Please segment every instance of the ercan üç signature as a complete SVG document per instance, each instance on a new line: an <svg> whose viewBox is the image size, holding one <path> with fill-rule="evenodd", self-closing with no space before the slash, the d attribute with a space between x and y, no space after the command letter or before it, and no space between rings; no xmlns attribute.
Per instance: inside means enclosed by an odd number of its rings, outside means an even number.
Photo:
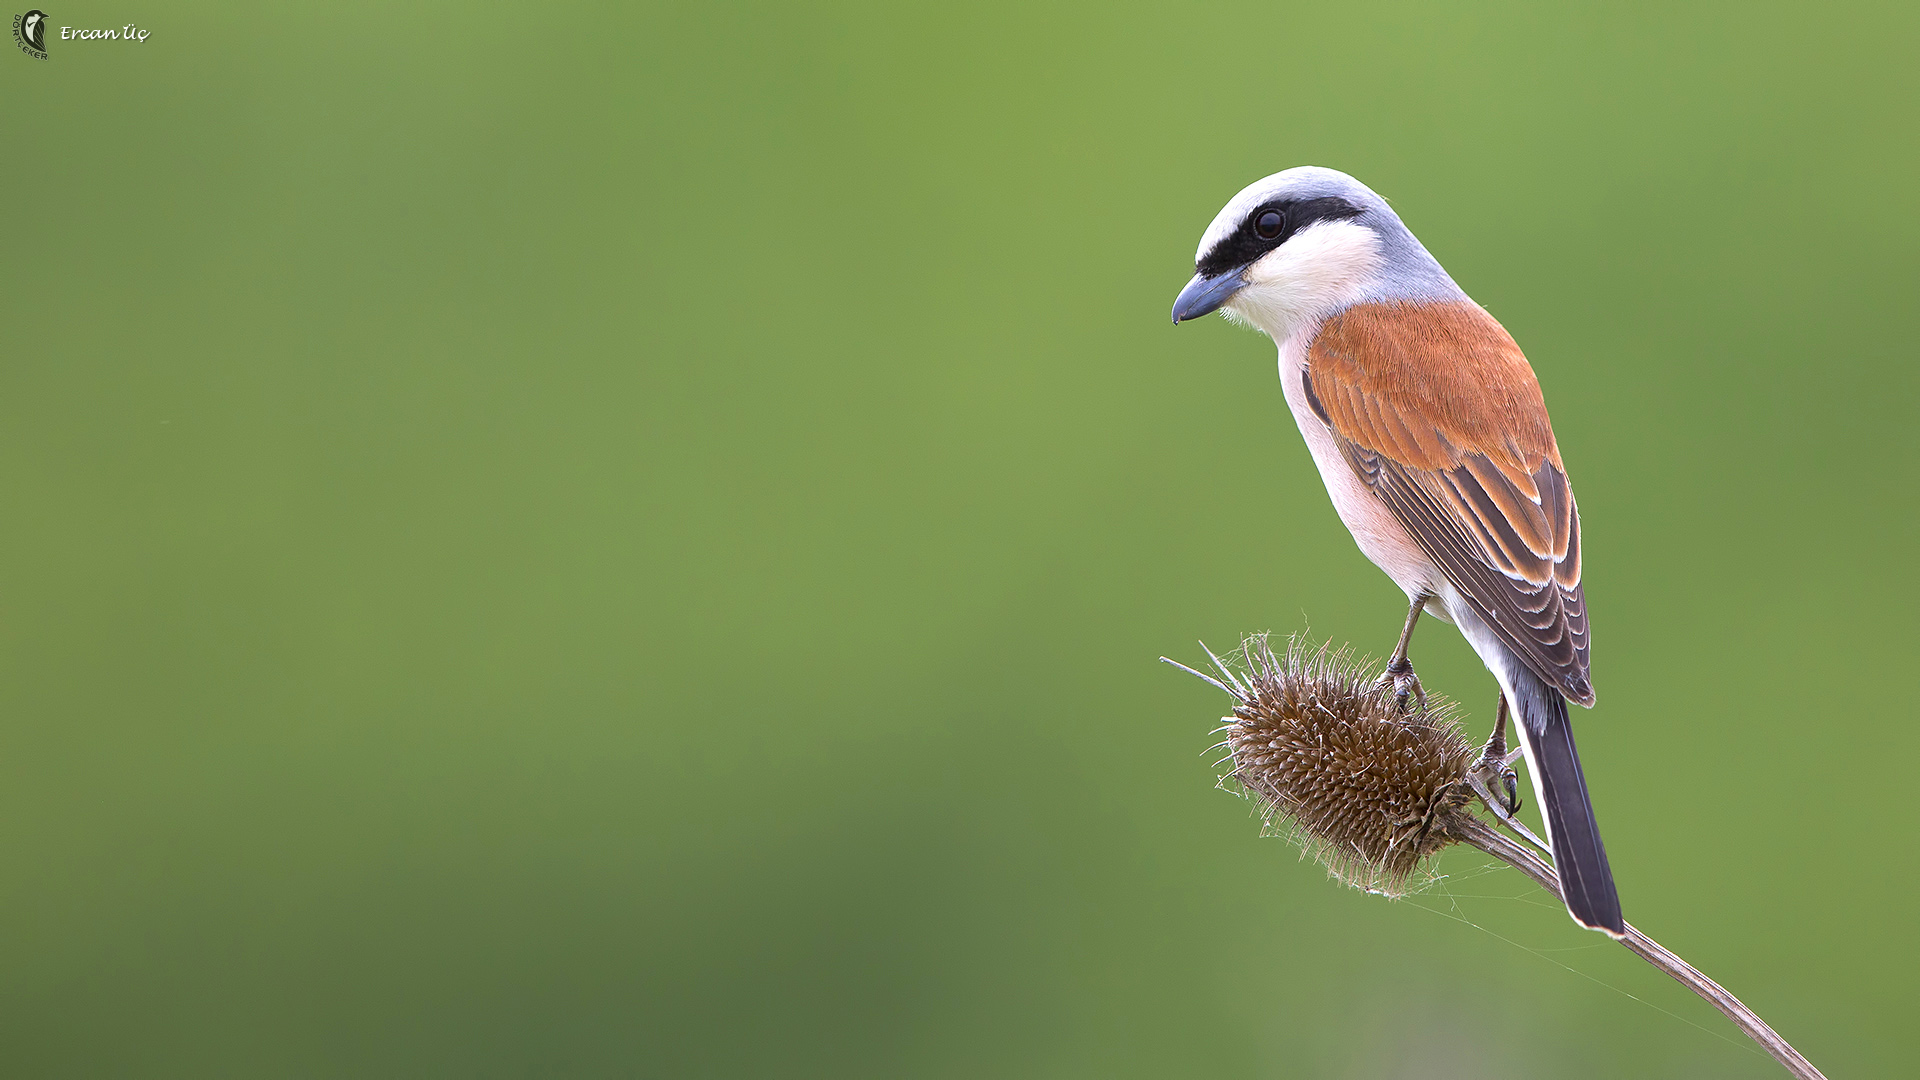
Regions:
<svg viewBox="0 0 1920 1080"><path fill-rule="evenodd" d="M137 27L133 24L128 24L120 28L100 30L79 29L66 26L60 28L60 40L119 40L144 42L152 32Z"/></svg>

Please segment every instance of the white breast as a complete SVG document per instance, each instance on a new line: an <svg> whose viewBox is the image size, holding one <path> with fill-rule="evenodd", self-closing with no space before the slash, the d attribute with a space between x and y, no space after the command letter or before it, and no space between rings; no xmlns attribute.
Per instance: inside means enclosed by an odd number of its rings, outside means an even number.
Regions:
<svg viewBox="0 0 1920 1080"><path fill-rule="evenodd" d="M1308 404L1303 383L1307 347L1318 330L1318 324L1301 326L1286 338L1279 351L1279 372L1284 394L1339 517L1350 530L1362 552L1393 579L1411 597L1420 594L1451 594L1444 577L1377 497L1364 484L1342 456L1329 430ZM1440 603L1428 607L1428 611L1447 619Z"/></svg>

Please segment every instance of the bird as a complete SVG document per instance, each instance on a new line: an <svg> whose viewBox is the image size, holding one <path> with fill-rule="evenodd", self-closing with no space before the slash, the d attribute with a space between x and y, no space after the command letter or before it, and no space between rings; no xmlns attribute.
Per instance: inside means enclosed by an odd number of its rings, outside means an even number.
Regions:
<svg viewBox="0 0 1920 1080"><path fill-rule="evenodd" d="M37 9L28 11L23 17L22 32L24 39L29 46L37 50L44 51L44 30L45 14Z"/></svg>
<svg viewBox="0 0 1920 1080"><path fill-rule="evenodd" d="M1510 334L1460 288L1382 197L1348 173L1305 165L1274 174L1245 187L1220 210L1200 238L1193 275L1173 303L1174 325L1215 312L1263 332L1277 344L1282 392L1339 516L1364 554L1407 594L1410 610L1385 675L1403 708L1409 692L1425 698L1406 653L1422 611L1455 625L1500 685L1497 725L1481 764L1506 764L1504 726L1511 710L1569 913L1577 924L1618 938L1626 932L1619 900L1574 741L1568 703L1593 706L1579 513L1534 370ZM1497 816L1517 808L1511 770L1504 770L1508 804Z"/></svg>

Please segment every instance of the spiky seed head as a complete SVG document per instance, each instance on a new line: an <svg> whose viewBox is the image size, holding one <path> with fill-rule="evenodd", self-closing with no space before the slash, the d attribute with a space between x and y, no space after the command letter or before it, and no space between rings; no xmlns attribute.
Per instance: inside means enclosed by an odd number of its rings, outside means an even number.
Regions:
<svg viewBox="0 0 1920 1080"><path fill-rule="evenodd" d="M1452 704L1435 695L1402 711L1370 666L1343 648L1313 647L1289 637L1283 658L1274 654L1264 634L1247 638L1227 662L1214 659L1225 682L1209 679L1235 697L1231 716L1222 719L1233 770L1224 778L1257 803L1264 821L1292 838L1337 878L1356 887L1397 897L1426 857L1461 838L1458 823L1471 813L1472 792L1466 776L1478 753L1461 735Z"/></svg>

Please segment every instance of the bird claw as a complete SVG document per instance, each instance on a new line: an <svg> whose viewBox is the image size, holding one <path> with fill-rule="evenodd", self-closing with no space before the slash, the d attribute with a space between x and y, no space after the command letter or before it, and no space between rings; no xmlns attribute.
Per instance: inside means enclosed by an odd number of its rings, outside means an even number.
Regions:
<svg viewBox="0 0 1920 1080"><path fill-rule="evenodd" d="M1471 766L1466 775L1467 783L1498 820L1544 850L1546 845L1531 833L1516 817L1522 805L1517 783L1517 774L1511 766L1511 757L1519 756L1518 750L1512 756L1482 757Z"/></svg>
<svg viewBox="0 0 1920 1080"><path fill-rule="evenodd" d="M1542 851L1549 850L1548 845L1515 818L1522 805L1513 763L1524 755L1524 748L1507 749L1505 729L1506 725L1507 704L1503 695L1499 701L1495 726L1479 758L1467 770L1465 779L1496 819Z"/></svg>
<svg viewBox="0 0 1920 1080"><path fill-rule="evenodd" d="M1491 758L1483 757L1470 768L1469 777L1476 790L1498 816L1510 817L1518 813L1523 804L1518 791L1516 771L1512 768L1510 759L1505 757ZM1504 795L1504 799L1496 799L1496 792Z"/></svg>
<svg viewBox="0 0 1920 1080"><path fill-rule="evenodd" d="M1378 682L1378 686L1392 688L1396 710L1403 713L1408 711L1408 697L1414 698L1422 710L1427 704L1426 696L1410 662L1404 658L1390 661Z"/></svg>
<svg viewBox="0 0 1920 1080"><path fill-rule="evenodd" d="M1506 739L1507 703L1503 693L1497 702L1495 726L1484 746L1479 759L1469 768L1467 776L1472 786L1496 816L1507 820L1521 808L1517 785L1517 774L1511 765L1525 753L1520 747L1508 752ZM1503 803L1496 801L1490 788L1496 783L1506 796Z"/></svg>

